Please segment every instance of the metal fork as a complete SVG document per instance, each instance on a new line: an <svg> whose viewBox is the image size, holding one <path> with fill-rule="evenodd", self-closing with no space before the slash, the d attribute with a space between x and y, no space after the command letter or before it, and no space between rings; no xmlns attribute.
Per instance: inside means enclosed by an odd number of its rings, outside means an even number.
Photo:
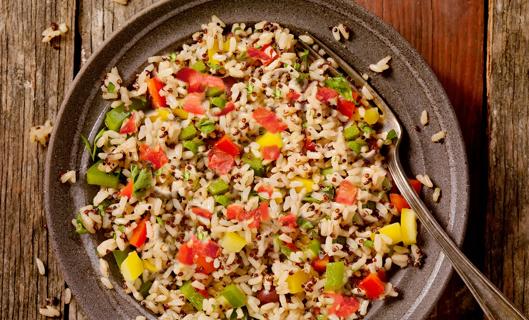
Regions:
<svg viewBox="0 0 529 320"><path fill-rule="evenodd" d="M403 129L396 116L376 91L361 77L359 73L350 66L327 46L315 37L309 35L319 47L325 51L350 78L350 82L357 90L363 86L369 90L373 97L373 101L383 114L384 118L383 131L394 130L397 134L397 139L395 144L391 146L388 156L388 162L389 171L396 185L417 216L420 221L429 234L434 238L451 262L454 268L468 287L486 315L491 319L506 320L527 319L521 312L517 310L507 298L476 268L460 250L439 224L426 206L412 188L402 167L399 157L399 146L402 140ZM319 53L301 40L297 43L308 51L314 57L324 59ZM331 66L328 71L335 75L340 73Z"/></svg>

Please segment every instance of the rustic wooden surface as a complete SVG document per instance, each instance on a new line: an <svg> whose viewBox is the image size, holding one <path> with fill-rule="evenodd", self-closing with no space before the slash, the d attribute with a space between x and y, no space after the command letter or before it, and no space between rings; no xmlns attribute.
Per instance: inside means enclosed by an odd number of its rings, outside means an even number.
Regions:
<svg viewBox="0 0 529 320"><path fill-rule="evenodd" d="M529 44L529 0L495 0L489 2L488 35L487 80L488 134L490 138L488 153L489 161L488 168L489 174L488 183L489 197L486 224L486 246L488 250L485 260L485 270L489 276L511 300L527 314L529 313L529 234L527 227L529 223L529 194L527 190L527 182L529 178L529 158L527 152L529 144L529 58L528 54Z"/></svg>
<svg viewBox="0 0 529 320"><path fill-rule="evenodd" d="M529 160L525 153L528 145L529 59L525 55L529 45L529 0L490 0L488 4L476 0L358 0L361 4L395 27L421 54L439 77L455 108L464 133L470 160L473 190L471 213L464 250L518 306L529 312L529 303L523 298L529 287L529 279L526 275L529 262L527 248L529 237L525 227L529 222L528 197L524 187L528 177ZM29 128L55 116L68 84L90 54L131 16L157 0L133 0L125 7L108 0L0 0L0 7L0 252L1 256L0 289L0 319L38 319L38 308L56 297L64 319L85 319L74 300L69 306L64 306L61 295L66 286L56 265L50 246L42 210L42 189L45 148L29 144ZM481 317L481 312L459 279L454 276L445 294L431 315L430 319L473 319ZM59 42L59 50L40 42L40 33L52 22L67 22L71 30ZM47 266L47 277L38 276L34 259L38 255ZM487 54L488 66L485 80L483 58ZM485 23L488 19L488 32L487 40ZM488 101L483 101L485 87ZM491 138L487 146L487 132ZM486 208L485 193L489 200Z"/></svg>

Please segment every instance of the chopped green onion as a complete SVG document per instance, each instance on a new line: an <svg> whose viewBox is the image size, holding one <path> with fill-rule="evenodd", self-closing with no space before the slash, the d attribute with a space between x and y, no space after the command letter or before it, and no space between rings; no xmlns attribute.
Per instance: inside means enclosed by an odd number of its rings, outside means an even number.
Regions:
<svg viewBox="0 0 529 320"><path fill-rule="evenodd" d="M273 97L276 99L278 99L282 98L282 91L280 89L276 88L273 91Z"/></svg>
<svg viewBox="0 0 529 320"><path fill-rule="evenodd" d="M87 229L85 228L81 218L81 213L80 213L76 215L75 224L75 231L79 234L84 234L88 233Z"/></svg>
<svg viewBox="0 0 529 320"><path fill-rule="evenodd" d="M147 96L137 96L139 97L134 97L130 98L131 102L130 106L129 104L129 109L132 110L143 110L147 108L149 104L149 100L145 97Z"/></svg>
<svg viewBox="0 0 529 320"><path fill-rule="evenodd" d="M93 162L94 158L95 160L95 150L92 150L92 147L90 143L87 138L83 135L81 134L80 136L82 141L85 146L85 148L89 153ZM96 150L96 147L94 143L94 147Z"/></svg>
<svg viewBox="0 0 529 320"><path fill-rule="evenodd" d="M211 99L211 103L212 105L217 107L221 109L223 109L225 106L227 102L225 98L226 97L220 96L216 97L214 97Z"/></svg>
<svg viewBox="0 0 529 320"><path fill-rule="evenodd" d="M366 145L366 143L364 140L357 138L357 139L353 141L349 141L347 144L350 149L356 154L360 154L362 146Z"/></svg>
<svg viewBox="0 0 529 320"><path fill-rule="evenodd" d="M219 178L211 182L208 187L208 190L211 195L216 195L223 194L229 190L229 185L223 180Z"/></svg>
<svg viewBox="0 0 529 320"><path fill-rule="evenodd" d="M254 90L254 88L253 84L249 83L248 84L246 87L247 92L248 94L252 94Z"/></svg>
<svg viewBox="0 0 529 320"><path fill-rule="evenodd" d="M246 303L246 296L242 290L234 284L229 284L231 285L226 286L222 292L221 293L221 294L230 304L233 308L239 308L245 305Z"/></svg>
<svg viewBox="0 0 529 320"><path fill-rule="evenodd" d="M352 89L349 82L342 76L337 76L339 77L333 77L326 80L325 79L325 84L326 86L335 90L342 96L347 100L353 100L352 97Z"/></svg>
<svg viewBox="0 0 529 320"><path fill-rule="evenodd" d="M230 198L226 195L214 195L215 202L225 207L230 203Z"/></svg>
<svg viewBox="0 0 529 320"><path fill-rule="evenodd" d="M384 179L382 183L382 189L387 192L391 191L393 186L392 185L389 179L387 177L385 178Z"/></svg>
<svg viewBox="0 0 529 320"><path fill-rule="evenodd" d="M157 223L162 226L165 224L165 223L160 216L157 216L156 219Z"/></svg>
<svg viewBox="0 0 529 320"><path fill-rule="evenodd" d="M346 240L347 241L346 237L342 236L339 236L332 242L340 244L343 246L347 245L346 244Z"/></svg>
<svg viewBox="0 0 529 320"><path fill-rule="evenodd" d="M198 153L198 149L199 145L193 140L191 141L184 141L182 144L184 148L190 151L194 154L196 154Z"/></svg>
<svg viewBox="0 0 529 320"><path fill-rule="evenodd" d="M113 109L108 112L107 113L105 117L105 124L108 129L114 131L119 131L123 122L130 114L129 112L125 111L124 107L125 106L121 105Z"/></svg>
<svg viewBox="0 0 529 320"><path fill-rule="evenodd" d="M310 50L306 49L302 52L301 52L299 56L302 62L302 63L306 65L308 61L309 51Z"/></svg>
<svg viewBox="0 0 529 320"><path fill-rule="evenodd" d="M222 68L220 64L216 63L208 63L209 68L213 71L216 71Z"/></svg>
<svg viewBox="0 0 529 320"><path fill-rule="evenodd" d="M149 291L152 286L152 281L146 281L142 283L138 291L144 298L148 296L149 295Z"/></svg>
<svg viewBox="0 0 529 320"><path fill-rule="evenodd" d="M329 262L326 267L325 278L326 278L325 283L325 291L337 291L341 289L345 283L345 265L341 260L336 262Z"/></svg>
<svg viewBox="0 0 529 320"><path fill-rule="evenodd" d="M197 126L199 130L203 133L207 135L215 130L215 122L209 119L205 118L198 122Z"/></svg>
<svg viewBox="0 0 529 320"><path fill-rule="evenodd" d="M183 174L183 177L185 181L189 180L191 173L189 171L185 170Z"/></svg>
<svg viewBox="0 0 529 320"><path fill-rule="evenodd" d="M363 204L362 208L367 208L371 210L375 210L376 208L376 203L373 201L367 201L367 203Z"/></svg>
<svg viewBox="0 0 529 320"><path fill-rule="evenodd" d="M293 66L294 69L299 72L301 68L301 64L296 62Z"/></svg>
<svg viewBox="0 0 529 320"><path fill-rule="evenodd" d="M396 137L397 139L397 134L395 130L393 129L392 129L387 133L386 138L386 139L391 140L395 139Z"/></svg>
<svg viewBox="0 0 529 320"><path fill-rule="evenodd" d="M130 251L129 249L124 249L126 250L116 250L112 251L114 258L119 269L120 266L121 267L122 262L127 258Z"/></svg>
<svg viewBox="0 0 529 320"><path fill-rule="evenodd" d="M374 244L372 240L366 240L363 242L363 246L367 248L373 248Z"/></svg>
<svg viewBox="0 0 529 320"><path fill-rule="evenodd" d="M324 176L326 176L333 173L334 171L333 167L330 167L322 169L321 174Z"/></svg>
<svg viewBox="0 0 529 320"><path fill-rule="evenodd" d="M190 125L182 129L180 133L179 138L182 140L190 140L194 138L197 134L197 130L191 123Z"/></svg>
<svg viewBox="0 0 529 320"><path fill-rule="evenodd" d="M175 62L177 58L177 56L176 52L173 52L169 54L169 59L171 62Z"/></svg>
<svg viewBox="0 0 529 320"><path fill-rule="evenodd" d="M309 195L306 195L302 200L303 202L312 203L316 203L318 204L322 202L322 201L315 198Z"/></svg>
<svg viewBox="0 0 529 320"><path fill-rule="evenodd" d="M304 251L308 258L313 259L317 257L318 257L319 254L321 249L321 244L319 240L315 239L312 239L308 244L305 251Z"/></svg>
<svg viewBox="0 0 529 320"><path fill-rule="evenodd" d="M191 68L199 72L205 72L207 68L206 64L203 61L199 60L198 59L191 67Z"/></svg>
<svg viewBox="0 0 529 320"><path fill-rule="evenodd" d="M116 88L114 84L111 82L109 82L107 86L107 92L110 93L114 93Z"/></svg>
<svg viewBox="0 0 529 320"><path fill-rule="evenodd" d="M352 140L358 137L360 134L361 133L358 127L354 124L344 129L343 133L345 140Z"/></svg>
<svg viewBox="0 0 529 320"><path fill-rule="evenodd" d="M144 195L146 191L152 187L153 183L152 184L153 178L151 172L147 167L139 171L138 167L134 166L131 171L131 176L134 182L133 185L133 195L138 198Z"/></svg>
<svg viewBox="0 0 529 320"><path fill-rule="evenodd" d="M333 186L327 186L325 187L320 191L328 195L330 199L334 198L335 192L335 190Z"/></svg>
<svg viewBox="0 0 529 320"><path fill-rule="evenodd" d="M209 97L213 97L221 95L223 92L224 94L224 90L221 89L216 87L211 87L206 90L206 96Z"/></svg>
<svg viewBox="0 0 529 320"><path fill-rule="evenodd" d="M99 170L98 166L102 163L100 161L93 164L87 171L86 175L87 179L87 183L91 185L95 185L112 188L117 188L119 181L119 176Z"/></svg>
<svg viewBox="0 0 529 320"><path fill-rule="evenodd" d="M181 292L184 296L191 304L197 311L202 311L203 302L204 298L191 284L192 283L188 282L183 285L180 289Z"/></svg>
<svg viewBox="0 0 529 320"><path fill-rule="evenodd" d="M98 149L96 145L97 142L105 132L106 131L103 127L103 129L101 129L95 137L93 143L92 156L92 160L94 160Z"/></svg>

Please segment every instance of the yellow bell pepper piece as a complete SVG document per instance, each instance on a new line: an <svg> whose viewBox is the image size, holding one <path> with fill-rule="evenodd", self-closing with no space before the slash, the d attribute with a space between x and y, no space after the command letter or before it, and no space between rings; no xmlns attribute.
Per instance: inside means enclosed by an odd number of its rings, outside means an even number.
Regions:
<svg viewBox="0 0 529 320"><path fill-rule="evenodd" d="M222 239L220 243L222 247L231 253L237 253L241 251L247 243L246 239L234 232L227 232Z"/></svg>
<svg viewBox="0 0 529 320"><path fill-rule="evenodd" d="M158 269L154 263L147 259L144 259L143 262L143 267L151 272L155 273L156 271L157 273Z"/></svg>
<svg viewBox="0 0 529 320"><path fill-rule="evenodd" d="M416 213L411 209L403 208L401 212L401 226L402 240L405 245L410 245L416 243L417 234L417 230Z"/></svg>
<svg viewBox="0 0 529 320"><path fill-rule="evenodd" d="M227 37L223 44L223 51L228 52L229 50L230 45L230 41L231 37Z"/></svg>
<svg viewBox="0 0 529 320"><path fill-rule="evenodd" d="M134 281L143 273L144 269L144 265L142 259L138 255L136 251L133 251L128 254L127 258L123 261L120 267L121 272L125 280L130 282Z"/></svg>
<svg viewBox="0 0 529 320"><path fill-rule="evenodd" d="M379 231L380 234L384 234L392 239L392 243L390 244L395 244L402 241L402 235L400 223L397 222L392 224L382 227Z"/></svg>
<svg viewBox="0 0 529 320"><path fill-rule="evenodd" d="M280 149L283 145L282 139L280 133L275 133L266 132L256 140L256 144L257 142L259 144L261 148L272 146L278 146Z"/></svg>
<svg viewBox="0 0 529 320"><path fill-rule="evenodd" d="M295 188L297 192L301 192L302 189L305 189L307 193L309 193L313 191L313 187L314 183L311 179L301 178L302 177L297 177L292 180L294 182L301 182L302 184L302 186L296 187Z"/></svg>
<svg viewBox="0 0 529 320"><path fill-rule="evenodd" d="M365 111L364 120L370 125L372 125L378 122L380 116L377 109L375 108L370 108Z"/></svg>
<svg viewBox="0 0 529 320"><path fill-rule="evenodd" d="M182 109L178 108L173 110L173 114L184 120L188 118L189 114L188 112Z"/></svg>
<svg viewBox="0 0 529 320"><path fill-rule="evenodd" d="M309 274L301 270L300 270L295 273L292 275L288 275L287 280L288 288L290 293L293 294L299 293L304 291L302 285L306 283L310 278Z"/></svg>
<svg viewBox="0 0 529 320"><path fill-rule="evenodd" d="M159 108L157 109L149 115L149 118L154 122L158 120L159 119L163 121L165 121L169 119L169 115L171 114L171 110L168 108Z"/></svg>

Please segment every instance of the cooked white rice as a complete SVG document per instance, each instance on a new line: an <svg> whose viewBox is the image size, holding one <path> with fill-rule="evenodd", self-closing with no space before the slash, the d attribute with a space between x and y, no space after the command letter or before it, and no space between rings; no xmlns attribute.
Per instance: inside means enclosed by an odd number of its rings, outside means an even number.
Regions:
<svg viewBox="0 0 529 320"><path fill-rule="evenodd" d="M71 170L61 175L60 179L61 183L68 183L66 182L72 183L72 184L76 182L76 174L75 170Z"/></svg>
<svg viewBox="0 0 529 320"><path fill-rule="evenodd" d="M45 275L46 272L44 264L41 259L40 259L37 257L35 258L37 269L40 275Z"/></svg>
<svg viewBox="0 0 529 320"><path fill-rule="evenodd" d="M111 289L108 260L119 260L125 290L161 319L216 319L233 314L240 318L248 314L259 319L308 319L320 314L334 318L343 317L356 318L366 314L371 300L397 296L396 289L380 275L396 266L404 268L412 261L410 246L401 244L384 226L399 224L399 213L388 197L392 184L382 150L392 143L381 129L383 120L365 88L359 92L340 77L331 78L326 71L333 61L307 59L297 47L294 35L280 25L263 21L252 27L241 23L226 27L220 19L214 18L192 37L194 42L173 53L152 57L130 86L125 85L116 67L106 76L102 87L103 97L112 101L105 127L94 143L98 160L88 172L99 172L90 182L101 186L90 205L82 207L73 223L79 233L101 233L108 238L99 244L101 283ZM374 295L362 284L370 279L378 281L380 291ZM243 306L234 306L233 295L225 292L231 288L237 297L244 297ZM389 57L377 64L376 70L386 70ZM337 31L346 40L350 35L343 25ZM344 305L354 305L345 316L342 312ZM302 35L301 40L310 44L312 38ZM328 270L344 267L343 273ZM333 274L340 275L333 285Z"/></svg>
<svg viewBox="0 0 529 320"><path fill-rule="evenodd" d="M45 317L51 318L55 318L60 316L61 314L59 310L56 307L48 305L49 306L47 306L43 308L39 308L39 314Z"/></svg>
<svg viewBox="0 0 529 320"><path fill-rule="evenodd" d="M68 28L66 24L65 23L61 23L57 25L56 23L52 23L51 26L46 29L42 32L43 39L42 40L43 43L49 43L54 38L59 37L67 32L68 32Z"/></svg>
<svg viewBox="0 0 529 320"><path fill-rule="evenodd" d="M437 142L440 142L444 140L446 136L446 131L443 130L438 132L433 135L432 134L431 141L435 143Z"/></svg>
<svg viewBox="0 0 529 320"><path fill-rule="evenodd" d="M46 120L45 124L33 127L30 130L30 141L33 142L37 142L41 144L43 146L47 146L50 136L53 130L53 127L50 120Z"/></svg>
<svg viewBox="0 0 529 320"><path fill-rule="evenodd" d="M372 71L379 73L381 73L386 70L389 69L389 64L387 63L391 60L391 56L386 56L386 57L382 59L375 64L370 64L369 67Z"/></svg>
<svg viewBox="0 0 529 320"><path fill-rule="evenodd" d="M424 109L421 113L420 119L420 123L424 126L426 126L427 125L429 121L428 112L425 110Z"/></svg>

